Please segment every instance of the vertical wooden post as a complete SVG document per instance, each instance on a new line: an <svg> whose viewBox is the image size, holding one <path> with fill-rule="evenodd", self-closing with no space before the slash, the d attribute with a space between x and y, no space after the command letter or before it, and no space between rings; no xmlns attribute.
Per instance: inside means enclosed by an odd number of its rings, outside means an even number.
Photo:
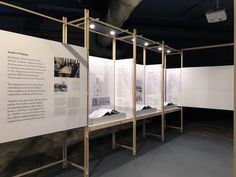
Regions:
<svg viewBox="0 0 236 177"><path fill-rule="evenodd" d="M184 65L183 64L184 54L182 49L181 51L181 76L180 81L181 79L181 83L180 86L181 84L180 90L182 87L182 70ZM181 133L183 133L183 107L181 106ZM179 92L181 93L181 103L182 105L182 93L181 92L183 91Z"/></svg>
<svg viewBox="0 0 236 177"><path fill-rule="evenodd" d="M162 77L161 92L161 109L162 113L161 118L162 116L161 121L161 141L164 142L165 138L165 122L164 124L165 120L164 107L164 100L165 94L164 90L165 78L165 54L166 56L165 51L166 53L165 48L165 44L163 40L162 42Z"/></svg>
<svg viewBox="0 0 236 177"><path fill-rule="evenodd" d="M145 82L146 68L146 49L144 46L143 51L143 63L144 69L143 73L144 71L143 78L144 76L144 80L143 95L144 93L143 98L144 100L143 101L145 106L145 91L146 87L145 89L146 85ZM143 138L147 137L146 136L146 122L144 118L143 123Z"/></svg>
<svg viewBox="0 0 236 177"><path fill-rule="evenodd" d="M233 163L233 176L235 177L236 175L236 112L235 114L236 108L236 0L233 1L234 5L234 127L233 125L234 133L234 153L233 160L234 158Z"/></svg>
<svg viewBox="0 0 236 177"><path fill-rule="evenodd" d="M112 40L112 55L114 70L114 80L113 78L114 82L114 90L115 88L115 69L116 53L116 40L114 37ZM116 147L116 128L114 127L112 127L112 149L114 150ZM115 91L114 93L114 111L115 109Z"/></svg>
<svg viewBox="0 0 236 177"><path fill-rule="evenodd" d="M135 28L133 31L133 80L132 89L133 95L132 93L133 99L132 107L133 109L132 108L133 115L133 156L137 155L136 154L136 47L137 49L136 42L137 42L136 35L137 33Z"/></svg>
<svg viewBox="0 0 236 177"><path fill-rule="evenodd" d="M164 55L165 53L164 60L164 86L163 90L164 94L163 92L164 96L163 103L165 103L167 98L167 91L166 93L167 87L166 79L167 73L167 59L166 50L165 52ZM167 127L166 126L167 122L166 124L167 119L166 121L166 115L164 112L164 131L165 131Z"/></svg>
<svg viewBox="0 0 236 177"><path fill-rule="evenodd" d="M63 168L66 168L67 166L67 131L64 131L63 134ZM67 19L68 18L64 17L61 19L63 20L62 31L62 42L63 44L67 44L67 36L68 32L67 27Z"/></svg>
<svg viewBox="0 0 236 177"><path fill-rule="evenodd" d="M85 9L84 12L84 46L87 50L87 125L84 129L84 177L88 177L89 175L89 129L88 125L89 121L89 10Z"/></svg>

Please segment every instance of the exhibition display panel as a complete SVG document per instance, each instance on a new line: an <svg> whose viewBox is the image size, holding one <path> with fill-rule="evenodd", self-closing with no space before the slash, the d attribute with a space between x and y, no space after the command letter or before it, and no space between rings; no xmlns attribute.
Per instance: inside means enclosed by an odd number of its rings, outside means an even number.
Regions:
<svg viewBox="0 0 236 177"><path fill-rule="evenodd" d="M1 110L0 112L1 118L0 133L5 136L0 136L0 143L8 142L25 138L57 132L87 126L87 109L86 105L87 79L87 50L84 48L47 40L4 31L0 30L0 35L1 41L5 41L0 50L1 54L1 63L0 78L3 82L0 86L0 95L1 101L0 106Z"/></svg>
<svg viewBox="0 0 236 177"><path fill-rule="evenodd" d="M132 67L132 63L133 63L132 59L128 59L116 60L115 62L111 59L105 59L97 57L90 57L90 94L89 120L89 124L94 126L108 123L120 120L128 119L132 119L132 83Z"/></svg>
<svg viewBox="0 0 236 177"><path fill-rule="evenodd" d="M227 65L229 66L222 66L200 67L187 67L183 68L182 75L182 105L186 107L205 108L209 109L230 110L232 111L234 103L233 100L234 95L233 91L234 87L233 85L234 77L234 70L233 66Z"/></svg>
<svg viewBox="0 0 236 177"><path fill-rule="evenodd" d="M223 66L188 67L184 67L182 70L181 83L182 81L181 88L182 92L181 93L181 100L182 106L186 107L203 108L210 109L227 110L231 111L234 110L234 69L234 65L222 65ZM217 48L231 47L233 46L232 42L227 44L224 44L208 46L197 47L193 48L189 48L183 49L183 52L186 53L190 51L198 51Z"/></svg>
<svg viewBox="0 0 236 177"><path fill-rule="evenodd" d="M163 111L162 107L164 98L164 91L162 86L164 86L163 71L163 65L144 66L136 65L136 47L141 46L157 52L159 52L160 43L141 37L136 38L136 30L132 33L89 17L89 13L86 9L84 17L71 21L64 17L60 20L30 10L6 3L2 2L0 4L10 7L48 19L62 24L62 43L32 37L4 31L0 31L0 36L3 41L12 41L18 38L17 42L10 42L1 49L2 55L4 59L1 71L1 80L5 80L9 81L1 85L1 97L6 102L1 102L1 120L2 124L1 132L11 129L17 130L7 137L1 136L1 143L62 131L64 131L63 148L63 160L43 166L18 175L23 176L63 162L64 167L71 165L80 169L84 170L84 176L89 176L89 136L90 132L123 124L132 123L133 126L132 147L116 143L115 129L113 129L112 143L113 147L120 146L131 150L134 156L136 153L136 112L139 107L147 104L155 108L155 112L149 112L139 116L139 119L147 118L162 114L163 118ZM84 132L84 168L72 162L68 161L67 154L66 130L74 129L81 127L85 127ZM89 32L111 38L113 42L112 60L104 59L93 57L88 58L89 54ZM101 108L104 109L115 109L123 115L118 120L109 120L102 122L92 122L88 115ZM84 30L84 47L79 47L71 45L67 45L67 27L70 26ZM116 60L116 39L125 42L133 46L133 59L128 59ZM88 29L91 24L96 25L95 29ZM164 52L166 46L162 45ZM158 84L161 80L162 84Z"/></svg>
<svg viewBox="0 0 236 177"><path fill-rule="evenodd" d="M4 2L0 2L0 4L24 12L44 18L62 25L62 43L48 40L0 30L0 37L3 45L0 50L2 63L0 69L0 78L2 82L0 89L1 91L0 96L1 100L0 107L0 134L0 143L6 143L12 141L53 133L58 132L63 132L64 136L62 140L63 144L62 151L62 160L57 161L16 175L18 177L24 176L56 165L61 164L65 167L70 165L86 172L86 156L84 156L84 167L67 160L67 130L87 127L87 107L88 101L87 97L88 83L88 59L87 38L85 38L85 46L81 47L67 44L67 26L69 25L66 16L61 20L27 9ZM80 19L88 22L88 11L85 9L85 17ZM84 27L84 35L88 37L88 30ZM87 176L88 172L83 174Z"/></svg>

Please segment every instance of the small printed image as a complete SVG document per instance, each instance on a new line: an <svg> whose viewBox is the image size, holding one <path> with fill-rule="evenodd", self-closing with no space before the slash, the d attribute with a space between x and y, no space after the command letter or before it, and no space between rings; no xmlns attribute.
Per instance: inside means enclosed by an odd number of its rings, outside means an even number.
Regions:
<svg viewBox="0 0 236 177"><path fill-rule="evenodd" d="M54 57L54 77L63 77L76 78L80 78L80 63L75 59L70 59L66 58Z"/></svg>
<svg viewBox="0 0 236 177"><path fill-rule="evenodd" d="M110 97L105 97L105 105L110 105Z"/></svg>
<svg viewBox="0 0 236 177"><path fill-rule="evenodd" d="M92 101L92 105L93 107L100 106L110 105L110 97L101 97L97 98L93 98Z"/></svg>
<svg viewBox="0 0 236 177"><path fill-rule="evenodd" d="M63 81L60 83L54 83L54 92L67 92L68 90L67 84Z"/></svg>
<svg viewBox="0 0 236 177"><path fill-rule="evenodd" d="M142 102L142 91L143 93L142 85L142 81L141 80L137 80L136 83L136 102Z"/></svg>
<svg viewBox="0 0 236 177"><path fill-rule="evenodd" d="M92 98L92 107L99 106L98 98Z"/></svg>
<svg viewBox="0 0 236 177"><path fill-rule="evenodd" d="M110 97L100 97L99 100L99 106L110 105Z"/></svg>

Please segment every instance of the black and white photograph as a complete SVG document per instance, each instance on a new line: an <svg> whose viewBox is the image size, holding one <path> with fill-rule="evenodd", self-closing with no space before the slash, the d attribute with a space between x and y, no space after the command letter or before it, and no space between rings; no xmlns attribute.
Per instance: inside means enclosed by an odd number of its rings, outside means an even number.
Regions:
<svg viewBox="0 0 236 177"><path fill-rule="evenodd" d="M137 80L136 83L136 102L142 102L143 101L142 94L143 94L142 81L141 80Z"/></svg>
<svg viewBox="0 0 236 177"><path fill-rule="evenodd" d="M63 81L61 82L54 83L54 92L67 92L68 91L68 87L66 83Z"/></svg>
<svg viewBox="0 0 236 177"><path fill-rule="evenodd" d="M63 77L76 78L80 78L80 63L75 59L70 59L66 58L54 57L54 77Z"/></svg>

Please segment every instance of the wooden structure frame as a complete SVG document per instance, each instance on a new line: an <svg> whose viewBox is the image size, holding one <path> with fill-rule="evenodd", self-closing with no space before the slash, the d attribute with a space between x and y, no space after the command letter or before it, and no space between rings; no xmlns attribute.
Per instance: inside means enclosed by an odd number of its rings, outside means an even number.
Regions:
<svg viewBox="0 0 236 177"><path fill-rule="evenodd" d="M166 114L174 112L181 111L181 123L180 127L167 126L170 128L180 129L182 134L183 130L183 120L182 107L178 107L173 109L170 109L166 110L164 105L165 97L165 92L166 72L165 74L166 66L166 59L168 55L179 54L181 53L177 50L166 45L164 41L162 41L162 43L152 41L152 40L145 38L141 36L139 36L136 38L151 44L147 46L138 44L136 45L142 48L143 48L143 65L146 66L147 58L147 50L150 50L161 54L161 81L161 110L151 114L143 115L137 117L137 120L143 120L143 137L146 137L146 134L160 138L163 143L165 139L166 120L165 116ZM151 133L146 133L146 119L155 117L156 116L161 116L161 135L159 135ZM167 54L167 50L171 50L171 53Z"/></svg>
<svg viewBox="0 0 236 177"><path fill-rule="evenodd" d="M70 165L80 170L84 171L84 176L87 176L86 171L86 164L87 166L86 159L86 154L85 152L84 159L84 166L81 166L75 163L68 160L67 155L68 154L67 149L67 131L63 131L64 137L63 135L62 155L62 159L58 161L50 163L46 165L42 166L38 168L33 169L20 174L15 175L14 177L20 177L31 174L50 167L60 164L62 164L63 168L67 167L67 165ZM68 33L67 28L69 24L66 17L63 17L62 20L52 17L24 8L11 4L4 2L0 1L0 5L4 5L4 6L12 8L18 10L47 19L51 21L56 22L62 24L62 43L67 44L67 39ZM88 36L89 30L88 32L87 27L85 24L84 28L82 28L84 31L85 40L84 41L84 47L88 49ZM79 20L89 21L88 20L88 10L85 10L84 13L84 17ZM88 137L84 136L84 147L86 147L86 138ZM87 128L85 126L84 131L85 136Z"/></svg>
<svg viewBox="0 0 236 177"><path fill-rule="evenodd" d="M84 46L88 51L89 56L89 31L106 37L111 37L113 46L112 49L112 58L115 62L116 58L116 41L118 40L129 43L133 45L133 81L132 108L133 116L130 118L122 120L110 122L106 124L101 124L90 126L84 127L84 165L83 167L79 165L72 162L68 161L67 156L67 133L65 130L64 135L62 152L63 156L62 160L57 161L49 164L29 171L21 174L16 175L16 177L24 176L55 165L62 164L64 168L68 165L71 165L75 167L84 171L84 176L87 177L89 176L89 133L98 130L110 127L113 127L112 136L112 144L113 150L116 146L116 145L132 150L132 154L136 156L136 121L143 120L143 136L145 136L145 119L150 118L154 116L161 115L162 119L162 123L161 138L164 142L164 137L165 125L164 120L165 114L177 111L181 111L181 123L180 127L171 127L179 129L183 132L183 109L167 110L164 109L164 87L165 75L164 70L166 67L166 48L170 48L174 52L169 55L177 54L181 54L181 69L184 63L183 58L184 51L196 50L230 46L234 46L234 63L236 63L236 47L235 43L236 39L236 19L235 17L234 30L234 43L214 45L200 47L190 48L181 49L180 51L174 49L167 46L166 47L164 42L161 43L155 42L137 35L135 29L132 33L126 30L121 29L103 22L98 19L90 18L89 15L89 11L85 9L84 17L68 22L66 16L61 20L36 12L14 5L0 1L0 5L2 5L16 9L25 12L48 19L55 22L62 24L63 33L62 36L62 42L66 44L67 42L67 27L71 26L85 30L84 31ZM157 45L162 47L162 99L161 97L162 105L161 112L138 117L136 115L136 93L135 89L136 83L136 47L138 46L143 48L143 64L146 65L146 49L152 50L158 52ZM116 133L114 127L126 123L133 123L133 146L129 147L124 145L116 144ZM117 30L127 35L119 36L112 36L89 28L90 22L98 23L105 26L110 29ZM234 176L236 176L236 144L235 146L236 138L236 115L234 112L234 167L233 165L234 172ZM153 42L155 45L146 47L137 43L138 38ZM234 65L234 84L235 88L236 88L236 65ZM236 91L234 88L234 103L236 103ZM236 3L234 0L234 14L236 14ZM89 94L87 94L87 104L89 104ZM87 90L89 90L89 80L88 83ZM236 104L234 106L234 111L236 108Z"/></svg>

